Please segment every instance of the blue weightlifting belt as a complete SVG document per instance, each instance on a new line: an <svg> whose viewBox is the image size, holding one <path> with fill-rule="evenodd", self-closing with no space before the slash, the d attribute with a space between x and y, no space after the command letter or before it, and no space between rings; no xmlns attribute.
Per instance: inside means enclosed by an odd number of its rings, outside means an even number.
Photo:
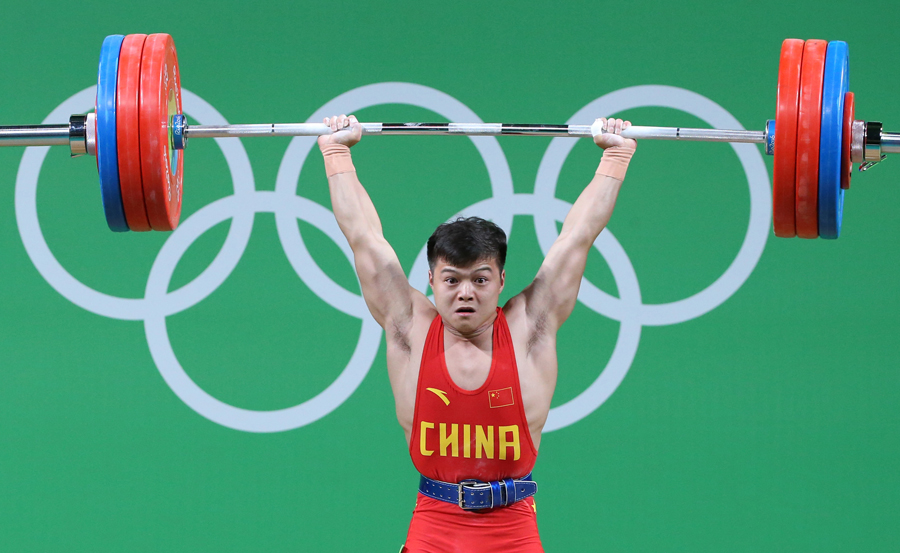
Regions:
<svg viewBox="0 0 900 553"><path fill-rule="evenodd" d="M531 480L531 473L519 480L507 479L497 481L483 482L476 480L464 480L459 483L449 483L431 479L422 475L420 479L419 492L428 497L457 505L464 510L471 510L488 509L510 505L533 495L537 492L537 484Z"/></svg>

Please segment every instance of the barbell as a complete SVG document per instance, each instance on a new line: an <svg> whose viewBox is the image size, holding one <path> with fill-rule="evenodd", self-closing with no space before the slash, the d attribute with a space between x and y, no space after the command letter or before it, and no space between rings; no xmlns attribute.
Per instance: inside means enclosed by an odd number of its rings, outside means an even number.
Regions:
<svg viewBox="0 0 900 553"><path fill-rule="evenodd" d="M279 124L189 125L182 111L180 75L174 41L169 34L108 35L101 46L95 112L71 116L68 124L50 125L0 126L0 146L68 145L72 156L96 155L104 210L108 227L114 231L172 231L178 226L182 201L183 152L189 138L280 136L319 136L333 133L328 125L312 123ZM774 156L773 181L773 224L776 237L836 238L840 236L844 191L849 188L853 163L863 171L884 159L887 153L900 153L900 134L884 132L880 122L855 120L854 95L849 90L849 50L844 41L786 39L781 47L775 120L768 120L763 131L669 127L632 126L621 133L627 138L764 144L766 154ZM415 135L593 137L592 125L476 123L360 123L364 135Z"/></svg>

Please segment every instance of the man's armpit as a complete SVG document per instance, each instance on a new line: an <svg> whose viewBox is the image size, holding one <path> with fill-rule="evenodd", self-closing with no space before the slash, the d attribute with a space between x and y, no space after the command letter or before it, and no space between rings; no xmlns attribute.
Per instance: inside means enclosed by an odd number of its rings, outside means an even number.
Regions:
<svg viewBox="0 0 900 553"><path fill-rule="evenodd" d="M410 325L408 323L404 324L395 321L391 323L391 330L390 328L391 335L394 345L408 356L411 354L411 347L408 330Z"/></svg>
<svg viewBox="0 0 900 553"><path fill-rule="evenodd" d="M530 327L528 339L526 345L526 355L530 355L533 348L541 342L545 338L547 334L548 318L548 314L546 310L542 310L533 316Z"/></svg>

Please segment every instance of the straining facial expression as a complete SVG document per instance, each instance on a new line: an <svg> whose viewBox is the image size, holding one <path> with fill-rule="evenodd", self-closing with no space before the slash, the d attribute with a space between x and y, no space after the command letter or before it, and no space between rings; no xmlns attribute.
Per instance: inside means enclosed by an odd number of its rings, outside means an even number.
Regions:
<svg viewBox="0 0 900 553"><path fill-rule="evenodd" d="M463 334L471 333L480 327L493 321L505 278L505 272L500 269L495 259L478 260L473 264L461 267L450 264L439 258L430 274L430 283L434 293L436 306L445 323Z"/></svg>
<svg viewBox="0 0 900 553"><path fill-rule="evenodd" d="M469 217L440 225L428 241L429 280L435 295L436 307L446 323L462 333L468 333L493 320L505 278L504 266L507 246L505 233L495 223L476 217Z"/></svg>

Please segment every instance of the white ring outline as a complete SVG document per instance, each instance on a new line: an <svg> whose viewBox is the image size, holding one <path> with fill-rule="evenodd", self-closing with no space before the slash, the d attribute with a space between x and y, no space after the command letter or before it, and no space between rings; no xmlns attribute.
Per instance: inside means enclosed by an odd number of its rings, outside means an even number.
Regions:
<svg viewBox="0 0 900 553"><path fill-rule="evenodd" d="M358 342L346 366L331 384L312 398L290 407L272 410L250 410L230 405L210 395L190 378L177 359L169 339L164 316L151 313L145 320L145 332L152 357L165 381L179 398L195 411L211 421L236 430L261 433L286 431L307 425L325 416L341 405L352 395L364 379L375 360L381 341L381 329L367 312L341 310L362 320ZM239 248L224 245L219 255L228 260L228 267L216 287L228 277L242 256L250 237L255 213L272 211L277 217L289 212L294 227L298 218L319 228L339 246L352 266L352 254L331 213L318 204L297 196L285 200L272 192L255 190L250 194L235 194L215 201L193 214L174 231L159 252L148 279L146 297L159 301L167 297L166 291L176 265L192 243L207 230L228 218L233 218L231 232L239 225ZM299 278L322 299L334 307L340 304L333 299L334 290L322 290L298 272ZM200 107L214 109L195 95L183 90L185 112L192 113ZM240 139L215 139L221 143L242 145ZM224 118L211 124L227 124Z"/></svg>
<svg viewBox="0 0 900 553"><path fill-rule="evenodd" d="M143 320L152 313L174 314L192 306L214 291L227 277L236 265L249 239L253 219L252 214L240 216L233 221L222 249L207 268L193 280L179 289L171 292L158 302L148 304L145 298L125 298L109 295L86 286L71 275L53 255L42 233L37 213L36 197L39 175L49 147L26 147L17 173L15 195L15 213L20 236L27 253L41 276L59 293L74 304L90 312L113 319L130 320ZM216 139L225 157L231 172L235 196L246 197L254 192L255 186L249 159L241 143L230 139ZM75 94L63 102L44 119L43 124L56 124L68 122L69 114L85 112L94 106L96 90L96 84ZM225 124L225 120L211 105L183 88L183 97L199 120L214 124ZM240 249L240 255L228 257L228 251ZM193 296L194 302L186 304Z"/></svg>
<svg viewBox="0 0 900 553"><path fill-rule="evenodd" d="M249 432L281 432L309 424L323 417L338 407L352 395L364 379L375 360L381 341L381 329L370 316L363 317L359 340L347 365L327 388L311 398L291 407L273 410L251 410L233 406L213 397L194 382L183 369L176 357L167 333L166 316L153 314L145 320L145 332L152 357L164 379L176 395L195 411L210 420L226 427ZM233 195L213 202L190 216L165 243L157 259L162 259L167 255L175 256L176 261L161 268L154 264L147 286L147 298L163 297L178 259L200 235L241 210L252 209L251 214L266 212L284 213L285 209L291 209L295 216L317 227L334 240L339 236L343 238L331 212L312 201L296 196L287 205L271 191L258 191L247 199ZM352 265L352 256L347 259Z"/></svg>
<svg viewBox="0 0 900 553"><path fill-rule="evenodd" d="M747 176L750 194L750 218L744 240L736 257L725 272L705 289L685 299L663 304L643 304L639 307L641 323L650 327L679 323L701 316L722 304L741 287L757 265L766 244L771 220L771 194L768 171L756 144L732 143L732 147L737 155ZM675 87L659 85L640 85L617 90L590 102L571 117L569 125L639 107L667 107L689 113L705 121L715 128L743 129L737 119L715 102L695 92ZM547 199L555 197L556 183L566 158L575 145L575 141L559 138L553 138L538 169L534 194ZM578 299L598 312L614 320L623 320L631 307L603 291L584 277ZM546 255L558 235L553 219L538 214L535 218L535 226L542 252Z"/></svg>

